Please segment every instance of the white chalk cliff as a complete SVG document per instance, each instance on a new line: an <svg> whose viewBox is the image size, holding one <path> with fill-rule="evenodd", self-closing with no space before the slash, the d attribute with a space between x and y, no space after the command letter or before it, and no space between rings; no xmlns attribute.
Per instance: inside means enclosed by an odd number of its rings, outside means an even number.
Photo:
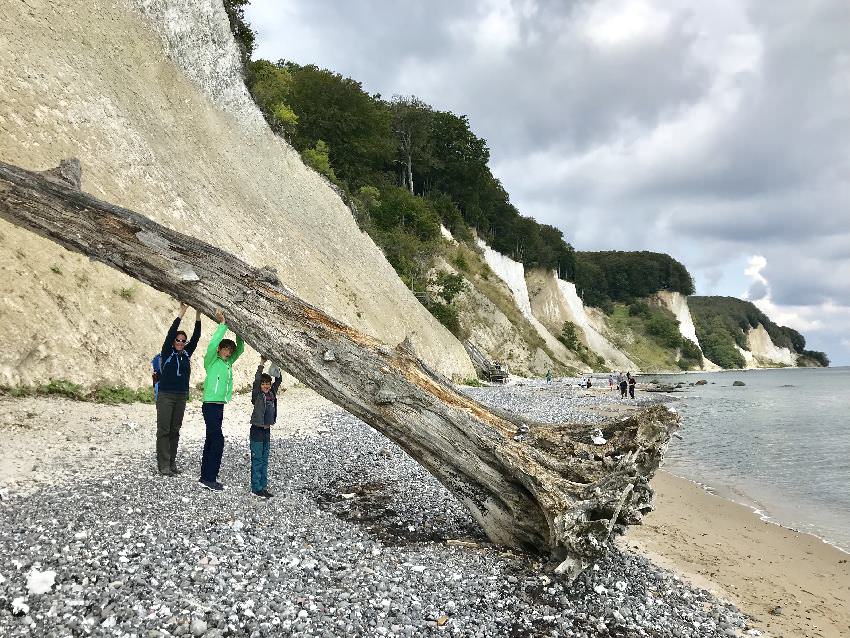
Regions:
<svg viewBox="0 0 850 638"><path fill-rule="evenodd" d="M737 347L745 359L747 368L783 366L797 366L797 355L788 348L775 345L766 329L760 324L753 328L749 328L747 335L747 340L749 351Z"/></svg>
<svg viewBox="0 0 850 638"><path fill-rule="evenodd" d="M422 359L447 376L467 378L475 373L462 345L420 305L323 177L305 167L296 151L271 132L247 92L240 75L238 53L221 0L112 0L32 2L0 1L3 22L0 55L0 160L35 170L53 168L62 158L79 157L83 167L82 189L109 202L132 208L174 229L201 237L256 266L275 266L283 282L302 297L340 319L394 346L409 335ZM65 378L88 385L104 382L137 386L149 383L149 359L159 348L177 303L144 285L5 222L0 222L0 329L7 343L0 354L0 384L42 383L50 378ZM237 387L251 379L256 355L246 354L246 361L237 366ZM204 348L213 327L205 322Z"/></svg>
<svg viewBox="0 0 850 638"><path fill-rule="evenodd" d="M656 299L658 303L669 310L679 322L679 326L680 334L694 343L701 349L692 316L688 305L687 298L679 292L665 291L660 291L656 293ZM710 361L703 353L703 369L710 371L722 369L718 365Z"/></svg>
<svg viewBox="0 0 850 638"><path fill-rule="evenodd" d="M533 312L526 281L524 265L494 250L478 237L477 242L483 253L484 260L491 269L505 284L509 289L518 308L557 359L563 363L584 370L589 370L588 366L580 362L541 322Z"/></svg>
<svg viewBox="0 0 850 638"><path fill-rule="evenodd" d="M611 343L605 335L607 330L603 313L597 309L585 307L578 295L574 283L559 279L554 271L545 271L536 268L527 274L528 284L531 291L531 304L535 315L552 331L560 331L566 321L574 323L580 331L582 340L591 351L603 357L607 366L620 370L636 370L640 368Z"/></svg>

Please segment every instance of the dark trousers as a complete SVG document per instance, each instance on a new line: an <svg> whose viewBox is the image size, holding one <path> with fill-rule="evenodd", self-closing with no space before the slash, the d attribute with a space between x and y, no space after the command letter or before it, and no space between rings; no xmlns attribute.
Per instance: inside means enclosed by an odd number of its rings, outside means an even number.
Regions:
<svg viewBox="0 0 850 638"><path fill-rule="evenodd" d="M629 392L630 398L634 399L635 387L635 385L629 385Z"/></svg>
<svg viewBox="0 0 850 638"><path fill-rule="evenodd" d="M258 441L250 440L251 460L251 492L258 492L264 490L267 486L268 477L267 475L270 444L270 440Z"/></svg>
<svg viewBox="0 0 850 638"><path fill-rule="evenodd" d="M182 394L159 392L156 400L157 418L157 434L156 447L158 468L160 472L167 472L176 467L176 461L180 432L184 416L187 397Z"/></svg>
<svg viewBox="0 0 850 638"><path fill-rule="evenodd" d="M220 469L224 446L224 439L222 428L224 403L202 403L202 411L206 428L206 434L201 465L201 480L215 483Z"/></svg>
<svg viewBox="0 0 850 638"><path fill-rule="evenodd" d="M627 394L627 389L628 385L627 382L621 382L619 388L620 386L621 398L625 398Z"/></svg>

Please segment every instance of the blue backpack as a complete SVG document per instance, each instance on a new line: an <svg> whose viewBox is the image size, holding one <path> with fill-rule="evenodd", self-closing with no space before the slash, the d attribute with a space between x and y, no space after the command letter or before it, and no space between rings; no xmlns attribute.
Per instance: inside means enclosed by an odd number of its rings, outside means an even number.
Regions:
<svg viewBox="0 0 850 638"><path fill-rule="evenodd" d="M154 389L154 397L156 402L158 396L158 385L162 370L162 366L167 364L173 358L176 353L173 350L163 363L161 353L158 353L151 361L152 368L153 370L152 377ZM178 361L178 377L179 375L179 359Z"/></svg>
<svg viewBox="0 0 850 638"><path fill-rule="evenodd" d="M151 361L153 371L152 376L154 391L154 397L156 402L158 395L158 386L159 378L161 374L161 353L158 353Z"/></svg>

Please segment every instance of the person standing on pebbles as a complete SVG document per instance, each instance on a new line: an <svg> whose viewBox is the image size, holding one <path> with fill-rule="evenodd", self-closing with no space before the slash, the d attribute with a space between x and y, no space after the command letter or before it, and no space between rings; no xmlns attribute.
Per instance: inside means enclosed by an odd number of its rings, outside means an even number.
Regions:
<svg viewBox="0 0 850 638"><path fill-rule="evenodd" d="M182 473L176 464L179 438L189 392L191 365L190 359L196 348L201 335L200 312L196 310L194 329L191 338L187 340L186 332L178 329L181 321L189 306L181 302L178 316L174 320L165 338L160 354L158 376L158 390L156 398L157 424L156 450L158 471L162 476L172 476Z"/></svg>
<svg viewBox="0 0 850 638"><path fill-rule="evenodd" d="M249 439L251 454L251 492L255 495L266 498L274 496L267 489L268 462L270 445L270 427L276 423L277 405L277 394L282 381L282 375L279 367L273 364L267 374L263 372L267 359L262 355L257 369L252 389L252 397L253 409L250 421L250 432Z"/></svg>
<svg viewBox="0 0 850 638"><path fill-rule="evenodd" d="M224 405L232 398L233 382L232 365L244 351L244 344L240 336L236 335L236 342L223 338L228 329L223 312L217 308L216 319L219 324L211 339L204 358L206 377L204 384L202 412L206 428L206 432L201 465L201 476L199 481L205 488L216 491L224 490L224 485L217 480L224 448L224 438L222 429Z"/></svg>

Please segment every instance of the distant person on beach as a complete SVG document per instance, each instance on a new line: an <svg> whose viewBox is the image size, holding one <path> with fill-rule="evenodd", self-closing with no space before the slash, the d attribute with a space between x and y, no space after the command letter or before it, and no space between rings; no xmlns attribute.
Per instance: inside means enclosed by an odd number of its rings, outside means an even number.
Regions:
<svg viewBox="0 0 850 638"><path fill-rule="evenodd" d="M586 386L585 384L586 389L590 389L592 386L591 378L589 376L586 380Z"/></svg>
<svg viewBox="0 0 850 638"><path fill-rule="evenodd" d="M270 427L276 423L277 409L277 394L282 381L282 375L279 367L273 364L267 374L263 372L267 359L262 355L256 372L251 395L253 409L250 421L250 432L249 439L251 455L251 492L255 495L266 498L274 497L267 489L268 475L268 462L270 446Z"/></svg>
<svg viewBox="0 0 850 638"><path fill-rule="evenodd" d="M621 372L618 378L619 378L619 387L621 395L621 398L626 398L628 386L627 377L624 377Z"/></svg>
<svg viewBox="0 0 850 638"><path fill-rule="evenodd" d="M551 370L547 370L545 377L546 379L546 383L549 384L552 382L552 375Z"/></svg>
<svg viewBox="0 0 850 638"><path fill-rule="evenodd" d="M187 340L186 332L178 329L182 319L189 307L181 302L178 316L173 321L167 333L160 352L155 371L157 426L156 444L157 464L159 473L164 476L172 476L182 473L176 464L180 431L189 394L191 367L191 357L196 348L201 335L200 312L196 311L194 328L191 338Z"/></svg>
<svg viewBox="0 0 850 638"><path fill-rule="evenodd" d="M614 387L614 379L612 374L609 374L608 379L609 386L609 390L612 390Z"/></svg>
<svg viewBox="0 0 850 638"><path fill-rule="evenodd" d="M628 389L630 398L635 399L635 393L636 381L635 377L630 375L628 381Z"/></svg>
<svg viewBox="0 0 850 638"><path fill-rule="evenodd" d="M224 485L217 481L224 448L224 438L222 430L224 405L231 399L233 386L232 365L244 351L244 344L240 336L236 336L236 342L223 338L228 329L222 310L216 310L216 319L219 324L211 339L204 358L206 377L204 384L202 411L206 428L206 433L201 465L201 476L199 482L208 489L216 491L224 490Z"/></svg>

